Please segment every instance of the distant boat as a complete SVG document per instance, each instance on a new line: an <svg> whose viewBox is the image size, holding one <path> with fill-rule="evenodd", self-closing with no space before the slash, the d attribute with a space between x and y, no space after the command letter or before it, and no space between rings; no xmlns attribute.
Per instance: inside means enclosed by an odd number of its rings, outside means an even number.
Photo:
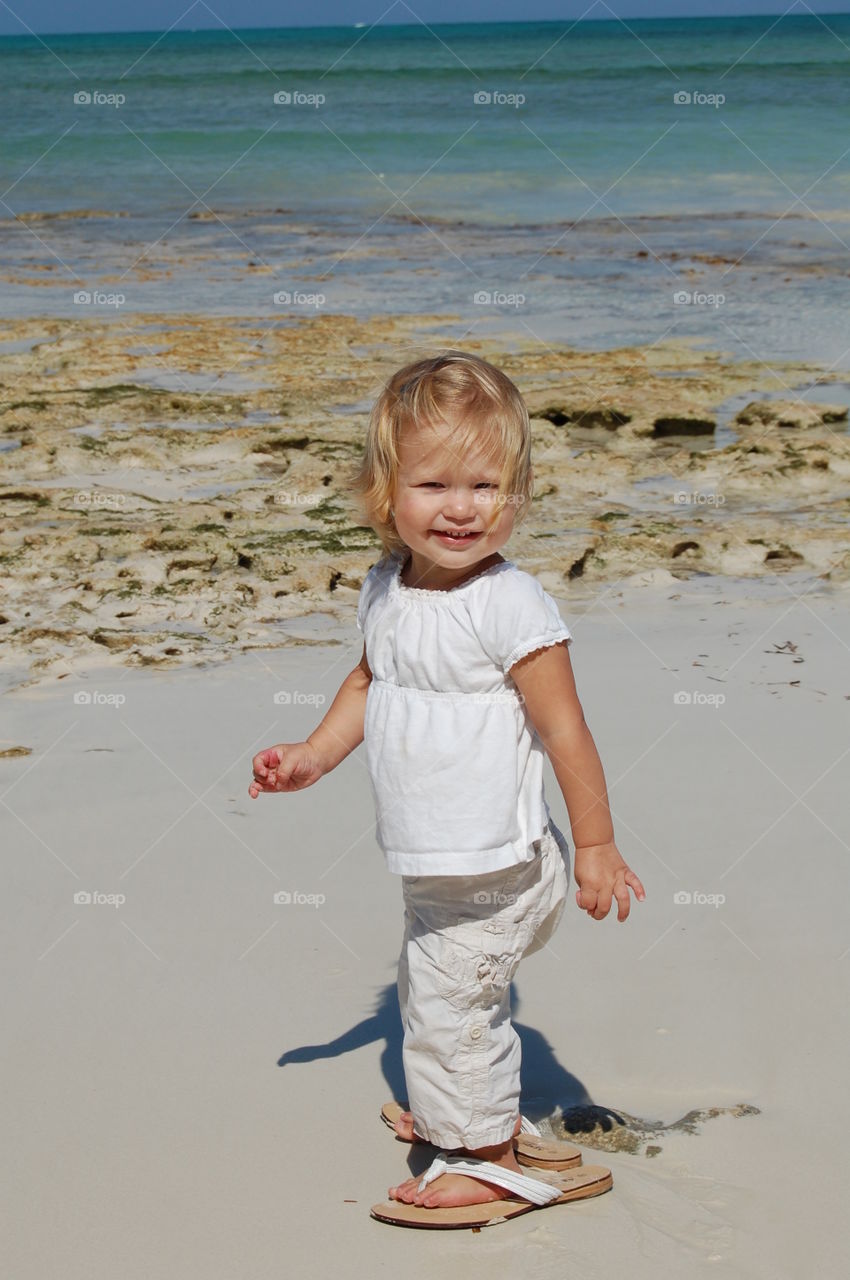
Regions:
<svg viewBox="0 0 850 1280"><path fill-rule="evenodd" d="M363 22L358 22L354 24L354 28L357 29L365 27L367 24Z"/></svg>

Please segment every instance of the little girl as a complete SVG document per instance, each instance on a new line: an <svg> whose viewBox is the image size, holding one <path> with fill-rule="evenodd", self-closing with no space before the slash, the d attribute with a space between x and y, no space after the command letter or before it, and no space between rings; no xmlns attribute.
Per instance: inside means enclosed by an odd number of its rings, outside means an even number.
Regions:
<svg viewBox="0 0 850 1280"><path fill-rule="evenodd" d="M568 809L575 852L576 902L594 920L604 919L615 898L620 922L630 914L630 888L641 901L645 891L616 848L601 762L578 700L568 649L572 639L555 602L534 578L498 553L531 505L532 485L529 414L517 388L499 369L471 354L452 351L405 366L390 379L373 407L362 462L352 482L367 523L377 531L386 552L363 581L356 616L365 643L360 664L345 678L327 715L305 742L273 746L254 756L250 794L296 791L315 783L363 741L377 818L376 835L390 871L401 876L406 920L397 979L409 1110L394 1121L397 1134L409 1142L424 1140L445 1149L426 1173L389 1188L390 1202L373 1207L373 1217L407 1225L471 1226L608 1189L611 1173L597 1167L564 1170L580 1158L535 1164L535 1176L524 1175L517 1159L521 1131L535 1130L520 1114L520 1042L510 1022L509 988L521 958L544 947L562 918L569 877L569 846L551 818L543 787L543 754L548 755Z"/></svg>

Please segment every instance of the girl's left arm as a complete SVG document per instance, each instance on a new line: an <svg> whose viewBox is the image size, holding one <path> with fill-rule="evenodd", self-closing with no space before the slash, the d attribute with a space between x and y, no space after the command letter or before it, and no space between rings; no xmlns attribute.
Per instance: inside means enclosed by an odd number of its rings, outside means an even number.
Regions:
<svg viewBox="0 0 850 1280"><path fill-rule="evenodd" d="M615 898L620 922L627 918L630 908L630 887L639 901L646 895L638 876L630 869L616 847L602 764L579 701L567 646L562 642L524 656L509 672L523 698L528 715L551 762L567 806L575 849L574 872L578 888L576 903L597 921L606 917Z"/></svg>

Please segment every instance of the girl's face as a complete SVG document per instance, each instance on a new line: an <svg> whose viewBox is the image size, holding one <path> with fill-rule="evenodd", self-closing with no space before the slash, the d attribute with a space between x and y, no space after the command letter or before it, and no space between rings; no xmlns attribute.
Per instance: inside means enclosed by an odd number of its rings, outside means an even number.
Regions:
<svg viewBox="0 0 850 1280"><path fill-rule="evenodd" d="M446 570L467 569L498 550L511 536L516 508L512 502L502 502L498 511L495 501L499 483L499 469L495 462L478 453L460 458L452 447L449 431L443 427L403 432L399 445L399 470L393 504L395 525L399 535L412 552L415 569L423 575L432 564Z"/></svg>

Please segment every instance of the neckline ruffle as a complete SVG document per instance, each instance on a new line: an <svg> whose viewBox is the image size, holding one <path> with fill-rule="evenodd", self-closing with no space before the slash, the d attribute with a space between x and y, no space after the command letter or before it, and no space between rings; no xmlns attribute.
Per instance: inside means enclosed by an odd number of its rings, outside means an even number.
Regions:
<svg viewBox="0 0 850 1280"><path fill-rule="evenodd" d="M487 567L455 587L445 590L409 587L401 580L401 573L409 558L396 554L394 558L396 562L391 581L394 589L403 595L437 599L449 598L493 571L507 567L516 567L513 561L507 560L500 561Z"/></svg>

